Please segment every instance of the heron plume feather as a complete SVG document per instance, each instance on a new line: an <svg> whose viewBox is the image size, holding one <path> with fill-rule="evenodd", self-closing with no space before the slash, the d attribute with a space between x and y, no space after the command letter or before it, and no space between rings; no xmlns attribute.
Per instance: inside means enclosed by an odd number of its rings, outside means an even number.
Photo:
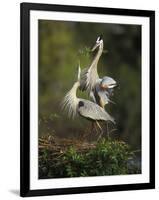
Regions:
<svg viewBox="0 0 159 200"><path fill-rule="evenodd" d="M68 112L68 116L71 118L74 118L76 116L77 112L77 107L79 100L76 95L76 92L79 86L79 82L77 80L76 84L75 82L71 90L67 93L62 102L62 109L66 110Z"/></svg>

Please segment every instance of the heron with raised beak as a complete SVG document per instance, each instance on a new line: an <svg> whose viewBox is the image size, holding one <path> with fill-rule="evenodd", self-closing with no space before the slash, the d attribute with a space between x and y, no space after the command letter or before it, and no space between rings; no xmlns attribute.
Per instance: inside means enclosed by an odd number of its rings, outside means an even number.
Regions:
<svg viewBox="0 0 159 200"><path fill-rule="evenodd" d="M81 71L80 81L80 85L79 89L83 91L87 90L89 94L93 101L99 105L103 108L104 108L104 106L110 102L112 102L110 99L113 93L113 89L118 86L116 82L113 78L106 76L100 79L97 71L97 67L99 59L102 54L103 50L103 41L102 36L99 36L97 39L95 44L93 48L92 47L92 51L94 51L98 48L97 52L94 58L89 67L85 68Z"/></svg>

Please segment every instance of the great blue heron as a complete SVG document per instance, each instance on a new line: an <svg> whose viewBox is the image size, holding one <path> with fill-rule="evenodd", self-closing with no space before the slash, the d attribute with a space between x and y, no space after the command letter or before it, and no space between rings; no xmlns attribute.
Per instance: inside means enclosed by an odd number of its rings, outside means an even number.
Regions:
<svg viewBox="0 0 159 200"><path fill-rule="evenodd" d="M103 51L103 40L101 36L100 35L97 39L95 44L91 51L93 51L98 48L98 50L90 66L82 70L80 78L80 90L85 91L83 90L87 90L89 92L90 96L93 100L95 102L99 105L104 108L104 106L110 102L111 102L110 97L112 94L113 90L117 85L116 81L113 78L106 76L101 79L98 74L97 69L97 65L100 57Z"/></svg>
<svg viewBox="0 0 159 200"><path fill-rule="evenodd" d="M74 84L70 91L66 94L62 103L63 110L65 108L68 112L69 117L70 117L74 118L77 114L96 123L97 126L100 130L102 135L102 129L98 121L110 121L114 123L115 125L115 120L106 112L104 108L101 107L97 104L91 101L85 99L79 98L76 95L77 89L79 88L80 84L80 74L81 70L79 65L78 70L78 80Z"/></svg>

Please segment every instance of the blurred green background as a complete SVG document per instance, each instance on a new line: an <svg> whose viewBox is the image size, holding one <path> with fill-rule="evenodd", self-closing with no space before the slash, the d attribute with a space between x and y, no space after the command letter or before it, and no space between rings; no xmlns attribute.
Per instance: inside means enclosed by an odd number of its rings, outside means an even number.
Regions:
<svg viewBox="0 0 159 200"><path fill-rule="evenodd" d="M76 22L55 21L47 20L39 20L39 135L54 134L60 137L78 138L86 129L89 125L88 121L82 118L68 119L67 114L61 110L61 106L60 104L64 96L71 88L77 77L77 69L79 59L82 68L89 66L94 55L86 50L92 47L95 43L97 37L102 34L104 42L104 52L101 57L98 64L98 72L100 77L109 76L115 79L120 85L120 89L116 89L112 100L117 104L110 104L106 106L106 110L115 118L117 123L116 125L117 131L111 134L115 137L129 143L133 149L140 149L141 143L141 26L137 25L126 25L118 24L98 23ZM78 91L78 96L88 98L88 96Z"/></svg>

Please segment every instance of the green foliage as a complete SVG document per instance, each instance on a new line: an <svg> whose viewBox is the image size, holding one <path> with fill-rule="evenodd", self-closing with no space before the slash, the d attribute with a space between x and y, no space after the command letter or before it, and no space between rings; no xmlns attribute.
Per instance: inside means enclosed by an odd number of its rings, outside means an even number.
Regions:
<svg viewBox="0 0 159 200"><path fill-rule="evenodd" d="M140 167L136 166L134 162L135 154L131 151L129 146L125 143L120 141L115 141L103 139L97 143L96 147L86 151L87 152L78 151L75 147L71 147L64 153L59 156L53 158L49 152L49 151L43 153L39 163L39 178L68 177L92 176L114 175L127 174L133 174L140 173Z"/></svg>

